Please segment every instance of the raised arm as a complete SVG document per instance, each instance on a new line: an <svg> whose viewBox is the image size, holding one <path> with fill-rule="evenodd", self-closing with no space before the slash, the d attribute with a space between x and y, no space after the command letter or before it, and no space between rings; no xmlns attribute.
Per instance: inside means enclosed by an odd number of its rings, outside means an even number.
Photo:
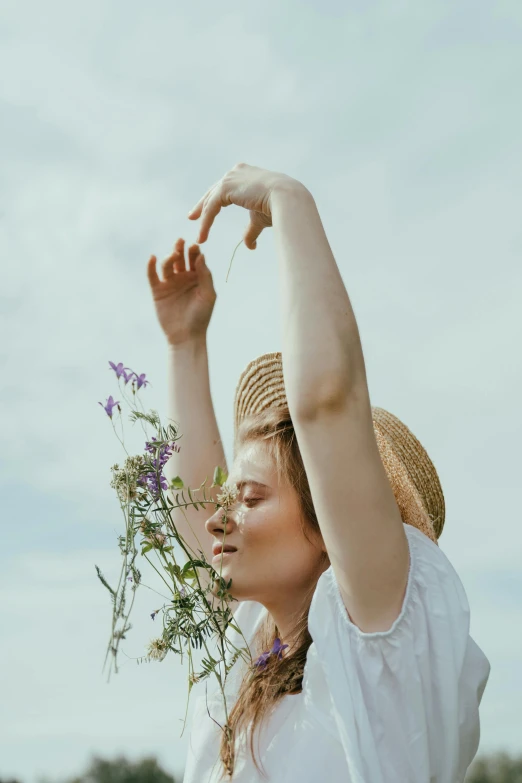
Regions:
<svg viewBox="0 0 522 783"><path fill-rule="evenodd" d="M323 538L349 616L362 631L371 632L388 630L400 612L407 582L409 561L408 546L400 512L381 460L373 427L371 407L360 335L350 300L325 233L314 199L306 188L282 186L272 196L272 218L280 270L283 335L283 371L288 402Z"/></svg>
<svg viewBox="0 0 522 783"><path fill-rule="evenodd" d="M283 369L287 398L323 538L349 617L364 631L387 631L400 612L408 575L408 545L400 512L381 460L374 431L362 348L356 319L345 287L329 244L313 197L305 185L286 175L240 162L208 190L189 214L190 219L201 219L199 242L206 241L212 223L223 207L235 204L249 210L250 222L244 235L245 245L254 250L257 238L265 228L273 226L279 265L283 335Z"/></svg>
<svg viewBox="0 0 522 783"><path fill-rule="evenodd" d="M197 488L207 476L207 495L215 501L217 494L221 491L219 487L210 490L215 467L219 466L228 472L223 446L215 414L211 393L206 338L186 342L168 348L168 367L169 383L168 412L169 418L179 423L182 437L179 441L180 451L173 453L164 470L167 481L179 475L188 487ZM208 562L212 560L212 539L205 527L205 523L215 510L214 506L208 504L204 509L197 510L190 506L185 509L186 520L179 510L173 510L172 517L175 526L186 542L195 552L201 547Z"/></svg>
<svg viewBox="0 0 522 783"><path fill-rule="evenodd" d="M148 265L148 275L158 320L167 340L168 360L168 417L177 424L182 435L179 452L174 452L163 470L168 481L179 475L187 486L198 488L207 477L207 496L215 500L220 487L210 490L215 467L220 466L224 471L228 471L211 395L206 335L216 299L211 273L196 243L188 249L188 269L185 260L184 240L180 238L176 243L174 251L162 264L163 280L159 278L156 268L156 256L151 256ZM212 556L212 539L205 527L205 523L215 510L213 504L197 510L190 506L185 509L185 517L180 510L173 510L172 519L183 539L196 552L201 549L210 563Z"/></svg>

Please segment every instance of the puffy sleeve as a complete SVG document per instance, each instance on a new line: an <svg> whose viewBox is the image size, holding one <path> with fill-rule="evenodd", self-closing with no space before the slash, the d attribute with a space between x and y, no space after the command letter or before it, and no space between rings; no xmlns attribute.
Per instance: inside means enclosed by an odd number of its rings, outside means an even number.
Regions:
<svg viewBox="0 0 522 783"><path fill-rule="evenodd" d="M309 611L309 629L330 695L330 703L353 783L460 783L477 750L480 736L479 706L490 671L488 660L469 634L470 617L469 606L462 583L446 556L428 537L412 526L404 525L410 552L410 566L407 587L400 615L387 632L363 633L349 618L332 568L321 574Z"/></svg>

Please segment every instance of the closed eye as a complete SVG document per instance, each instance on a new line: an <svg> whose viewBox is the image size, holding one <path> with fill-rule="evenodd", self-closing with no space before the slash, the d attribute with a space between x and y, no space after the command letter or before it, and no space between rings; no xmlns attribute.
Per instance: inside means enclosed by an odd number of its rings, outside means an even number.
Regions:
<svg viewBox="0 0 522 783"><path fill-rule="evenodd" d="M248 504L253 504L257 503L260 499L261 498L250 497L248 498L244 498L244 503L248 506L250 505Z"/></svg>

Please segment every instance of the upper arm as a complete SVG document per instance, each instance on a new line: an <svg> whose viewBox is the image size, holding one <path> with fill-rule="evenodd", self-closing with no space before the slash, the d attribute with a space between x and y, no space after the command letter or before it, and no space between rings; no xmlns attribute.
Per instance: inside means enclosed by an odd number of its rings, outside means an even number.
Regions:
<svg viewBox="0 0 522 783"><path fill-rule="evenodd" d="M370 399L366 384L362 384L340 402L318 409L314 415L296 418L293 422L323 539L346 608L351 619L363 632L387 631L400 612L407 582L409 562L409 549L400 512L381 459L373 427Z"/></svg>

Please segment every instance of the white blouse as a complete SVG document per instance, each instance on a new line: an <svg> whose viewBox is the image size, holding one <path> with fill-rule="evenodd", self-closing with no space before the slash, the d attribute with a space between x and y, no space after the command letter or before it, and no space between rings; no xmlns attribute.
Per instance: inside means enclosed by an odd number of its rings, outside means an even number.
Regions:
<svg viewBox="0 0 522 783"><path fill-rule="evenodd" d="M364 633L349 619L331 566L319 578L310 607L308 623L313 642L308 650L301 693L283 696L255 734L256 757L267 778L260 776L251 758L249 744L244 736L238 737L233 782L316 783L323 780L347 783L461 783L479 745L479 705L490 673L490 663L469 634L470 607L460 579L442 550L418 529L405 524L410 553L410 571L401 614L387 632ZM214 783L227 780L219 756L220 730L212 718L224 726L223 698L214 675L193 687L192 696L196 695L184 783ZM251 647L252 636L268 611L258 602L242 601L235 613L235 620ZM246 665L240 657L227 677L227 705L231 709ZM228 628L229 637L239 648L246 644L236 632Z"/></svg>

